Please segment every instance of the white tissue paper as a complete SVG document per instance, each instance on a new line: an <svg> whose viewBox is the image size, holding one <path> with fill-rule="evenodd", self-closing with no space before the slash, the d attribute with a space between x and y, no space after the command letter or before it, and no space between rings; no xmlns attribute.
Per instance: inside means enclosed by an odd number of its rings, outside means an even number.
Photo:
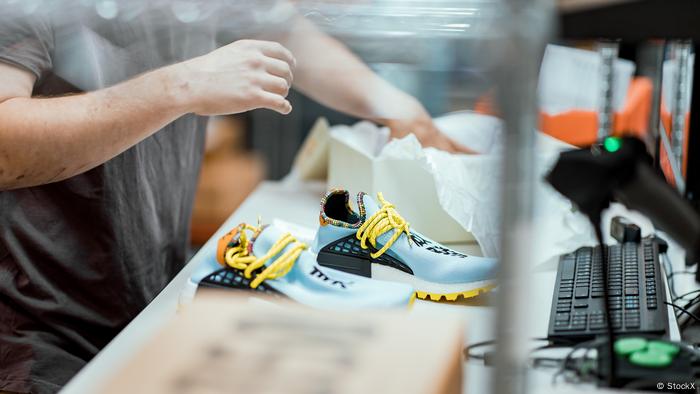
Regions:
<svg viewBox="0 0 700 394"><path fill-rule="evenodd" d="M479 155L456 155L431 148L422 148L414 135L388 141L388 130L379 128L367 122L361 122L352 127L339 126L332 128L331 133L377 160L388 159L416 160L433 175L440 205L448 214L477 240L485 256L499 257L500 223L500 189L502 181L500 166L503 161L502 122L494 117L468 112L457 112L435 119L436 125L446 134L456 141L477 151ZM533 248L533 262L541 263L557 255L571 251L584 244L592 244L594 234L585 217L574 210L571 203L559 194L544 181L543 177L555 162L559 152L573 147L537 132L535 207L532 228L535 233L536 243Z"/></svg>

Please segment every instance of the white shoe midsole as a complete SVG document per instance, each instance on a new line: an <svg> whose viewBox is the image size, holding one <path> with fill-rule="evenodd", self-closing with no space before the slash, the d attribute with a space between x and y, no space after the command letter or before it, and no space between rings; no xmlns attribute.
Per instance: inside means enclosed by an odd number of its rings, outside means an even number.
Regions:
<svg viewBox="0 0 700 394"><path fill-rule="evenodd" d="M375 263L371 265L371 271L372 279L405 283L412 285L416 291L440 294L446 294L459 293L495 285L495 280L489 280L451 284L442 284L423 280L415 276L396 269Z"/></svg>

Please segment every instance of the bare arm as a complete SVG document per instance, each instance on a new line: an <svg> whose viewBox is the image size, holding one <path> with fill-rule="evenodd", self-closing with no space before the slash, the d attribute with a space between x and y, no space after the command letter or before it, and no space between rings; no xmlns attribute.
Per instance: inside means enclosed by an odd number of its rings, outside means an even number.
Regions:
<svg viewBox="0 0 700 394"><path fill-rule="evenodd" d="M299 62L295 75L295 84L297 88L316 100L336 109L360 118L378 120L395 118L403 115L399 109L388 103L388 99L398 99L404 104L419 105L415 99L394 87L378 76L356 56L336 40L322 32L314 25L302 17L297 17L289 35L281 42L294 53Z"/></svg>
<svg viewBox="0 0 700 394"><path fill-rule="evenodd" d="M378 76L358 58L339 42L321 31L305 18L298 16L288 34L281 42L294 53L299 63L295 73L295 83L298 89L316 100L337 110L362 118L372 120L389 127L394 137L401 137L413 132L423 144L454 152L474 152L446 138L435 126L429 114L416 99L393 86Z"/></svg>
<svg viewBox="0 0 700 394"><path fill-rule="evenodd" d="M191 112L206 115L243 112L255 108L269 108L285 114L292 110L285 98L291 83L291 71L294 60L290 53L278 44L256 41L239 41L202 57L153 71L109 88L78 95L52 98L31 98L31 91L36 78L30 72L0 63L0 190L31 186L62 180L93 168L116 156L182 115Z"/></svg>
<svg viewBox="0 0 700 394"><path fill-rule="evenodd" d="M30 98L35 76L31 73L5 65L0 65L0 85L6 82L21 85L21 89L10 92L4 92L0 109L0 189L23 187L61 180L90 169L112 158L148 136L182 114L182 109L170 105L173 88L161 73L151 73L107 89L85 94L54 98Z"/></svg>

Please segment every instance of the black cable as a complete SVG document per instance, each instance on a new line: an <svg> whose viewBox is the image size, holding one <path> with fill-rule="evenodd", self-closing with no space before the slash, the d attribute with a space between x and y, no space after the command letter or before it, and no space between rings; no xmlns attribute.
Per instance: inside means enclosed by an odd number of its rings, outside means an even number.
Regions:
<svg viewBox="0 0 700 394"><path fill-rule="evenodd" d="M676 271L672 271L672 266L668 256L665 254L659 258L663 258L664 270L665 268L669 292L673 303L678 301L691 294L700 293L700 290L691 291L681 295L676 295L674 276L681 274L694 274L694 272L682 270ZM687 312L687 310L699 302L700 302L700 294L692 299L683 306L672 305L681 312L677 313L674 313L677 319ZM681 324L681 327L685 326L687 324Z"/></svg>
<svg viewBox="0 0 700 394"><path fill-rule="evenodd" d="M675 304L664 301L664 304L674 307L674 308L678 309L692 318L696 321L700 322L700 318L685 308Z"/></svg>
<svg viewBox="0 0 700 394"><path fill-rule="evenodd" d="M697 296L691 299L682 306L687 309L688 309L699 302L697 301L700 301L700 295Z"/></svg>
<svg viewBox="0 0 700 394"><path fill-rule="evenodd" d="M590 348L594 348L601 342L601 338L579 343L573 346L571 350L565 357L562 361L559 371L553 375L552 380L552 384L555 384L558 377L564 373L570 370L569 365L570 361L573 360L573 356L575 352L582 349L586 349L586 353Z"/></svg>
<svg viewBox="0 0 700 394"><path fill-rule="evenodd" d="M535 357L531 359L532 369L545 368L559 368L564 358L541 357Z"/></svg>
<svg viewBox="0 0 700 394"><path fill-rule="evenodd" d="M685 308L689 310L690 310L690 308L700 303L700 296L697 296L683 306Z"/></svg>
<svg viewBox="0 0 700 394"><path fill-rule="evenodd" d="M594 349L592 347L588 347L584 353L582 360L585 362L590 361L588 360L594 361L597 359L593 357L589 358L589 352ZM593 374L596 379L600 380L604 379L603 378L600 373L597 369L595 369ZM581 371L579 370L578 369L579 376ZM598 366L597 364L596 367Z"/></svg>
<svg viewBox="0 0 700 394"><path fill-rule="evenodd" d="M666 277L669 289L669 292L674 303L679 296L676 294L675 287L675 283L673 277L680 274L695 274L695 272L685 270L679 271L672 271L672 266L670 261L667 255L663 254L664 267L666 271Z"/></svg>
<svg viewBox="0 0 700 394"><path fill-rule="evenodd" d="M679 319L686 311L692 313L691 308L700 303L700 294L699 294L687 302L681 307L677 309L681 312L675 313L677 319ZM686 296L691 294L700 292L700 290L695 290L682 295L675 298L673 303L675 304L676 301L681 300ZM689 319L685 321L680 323L681 328L687 326Z"/></svg>
<svg viewBox="0 0 700 394"><path fill-rule="evenodd" d="M668 278L671 278L676 275L683 274L695 274L695 272L684 270L682 271L675 271L671 272L668 276Z"/></svg>
<svg viewBox="0 0 700 394"><path fill-rule="evenodd" d="M473 354L471 351L476 348L493 345L495 345L497 340L493 339L491 340L487 340L467 345L463 350L463 354L466 360L472 359L481 360L485 360L484 354ZM568 346L566 345L557 345L549 343L548 344L534 349L531 351L536 351L547 348L551 348L563 346ZM537 337L530 339L533 341L549 341L549 338Z"/></svg>
<svg viewBox="0 0 700 394"><path fill-rule="evenodd" d="M600 249L601 266L603 283L603 293L606 321L606 328L608 340L608 345L609 369L607 379L608 386L612 387L616 374L616 364L617 362L614 351L614 340L615 336L614 329L612 322L611 304L608 285L609 281L608 256L603 239L600 217L594 218L590 217L595 229L596 237L598 241Z"/></svg>
<svg viewBox="0 0 700 394"><path fill-rule="evenodd" d="M672 279L673 275L672 276L673 271L672 266L670 260L666 254L658 258L662 259L665 273L666 273L666 279L668 284L669 292L672 298L678 297L675 291L675 283Z"/></svg>
<svg viewBox="0 0 700 394"><path fill-rule="evenodd" d="M691 313L695 313L694 309L696 308L696 305L700 303L700 294L689 301L681 307ZM679 321L679 326L682 330L689 325L689 324L695 320L689 318L682 321L681 320L682 315L686 313L680 311L676 316ZM681 310L678 307L677 309Z"/></svg>
<svg viewBox="0 0 700 394"><path fill-rule="evenodd" d="M680 271L675 271L671 272L671 276L679 274L695 274L695 272L691 271L684 270Z"/></svg>
<svg viewBox="0 0 700 394"><path fill-rule="evenodd" d="M674 298L672 301L675 302L679 300L683 299L689 295L700 293L700 289L695 290L691 291L690 291ZM694 297L697 298L699 297Z"/></svg>
<svg viewBox="0 0 700 394"><path fill-rule="evenodd" d="M463 350L463 354L466 360L470 360L468 359L484 360L484 354L472 354L470 350L481 347L495 344L497 340L488 340L486 341L482 341L467 345Z"/></svg>

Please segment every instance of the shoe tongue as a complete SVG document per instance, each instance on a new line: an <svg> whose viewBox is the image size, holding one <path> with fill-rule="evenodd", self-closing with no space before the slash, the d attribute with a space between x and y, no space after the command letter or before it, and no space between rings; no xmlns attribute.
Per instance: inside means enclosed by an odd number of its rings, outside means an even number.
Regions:
<svg viewBox="0 0 700 394"><path fill-rule="evenodd" d="M278 241L285 233L277 227L271 226L266 226L254 240L252 240L253 244L252 249L254 256L258 257L262 257L267 253L274 243Z"/></svg>
<svg viewBox="0 0 700 394"><path fill-rule="evenodd" d="M365 214L365 218L369 217L379 210L379 206L378 205L371 196L365 193L361 192L358 195L358 207L361 213L364 207Z"/></svg>

